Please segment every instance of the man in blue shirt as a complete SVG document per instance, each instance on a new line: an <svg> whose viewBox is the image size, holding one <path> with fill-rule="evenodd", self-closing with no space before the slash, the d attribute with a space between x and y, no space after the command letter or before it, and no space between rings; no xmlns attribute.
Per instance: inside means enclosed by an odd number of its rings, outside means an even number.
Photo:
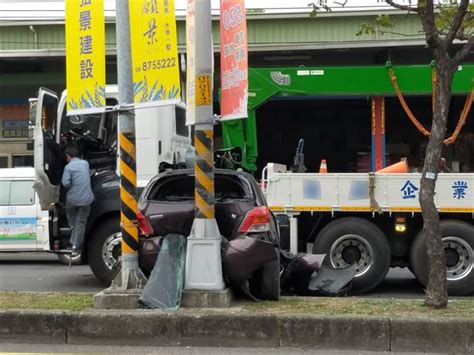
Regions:
<svg viewBox="0 0 474 355"><path fill-rule="evenodd" d="M79 153L76 147L71 146L66 148L65 152L68 163L65 168L62 178L62 185L67 189L66 200L66 212L69 224L71 228L71 236L70 241L72 245L72 249L73 253L79 253L83 246L85 230L88 216L90 212L91 205L94 199L91 187L89 166L88 162L79 158Z"/></svg>

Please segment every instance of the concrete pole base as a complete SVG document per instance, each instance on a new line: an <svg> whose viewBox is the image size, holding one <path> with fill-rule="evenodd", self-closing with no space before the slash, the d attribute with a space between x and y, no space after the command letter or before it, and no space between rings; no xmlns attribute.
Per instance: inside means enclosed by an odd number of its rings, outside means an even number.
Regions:
<svg viewBox="0 0 474 355"><path fill-rule="evenodd" d="M183 307L198 308L226 308L230 307L232 303L233 295L230 289L228 288L221 291L200 291L184 290L182 297L181 304Z"/></svg>
<svg viewBox="0 0 474 355"><path fill-rule="evenodd" d="M225 289L222 273L221 246L222 237L219 232L216 219L200 219L196 218L193 223L191 234L187 241L186 269L185 270L185 290L211 290L220 291Z"/></svg>
<svg viewBox="0 0 474 355"><path fill-rule="evenodd" d="M138 254L124 254L121 261L122 265L121 268L113 280L110 287L102 291L106 294L136 294L141 292L147 281L146 277L141 270L138 265Z"/></svg>

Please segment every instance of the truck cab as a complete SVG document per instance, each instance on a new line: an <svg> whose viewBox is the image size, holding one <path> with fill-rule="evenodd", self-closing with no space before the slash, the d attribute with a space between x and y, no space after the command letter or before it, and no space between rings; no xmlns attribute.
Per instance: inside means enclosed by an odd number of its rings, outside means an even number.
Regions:
<svg viewBox="0 0 474 355"><path fill-rule="evenodd" d="M114 108L118 105L118 86L109 84L106 88L106 111L102 113L73 116L67 116L66 107L66 91L59 97L55 92L41 87L37 99L30 99L30 120L33 128L34 142L35 189L40 201L41 209L49 212L50 248L55 251L64 249L69 241L70 232L63 206L64 198L60 184L65 162L63 151L66 146L71 145L78 147L81 157L89 162L91 173L91 183L95 198L86 229L85 249L83 253L83 259L88 261L95 275L105 281L109 281L112 268L120 252L120 217L118 138L119 124L117 112ZM194 152L191 142L191 133L185 122L185 104L137 109L135 112L136 122L137 178L139 190L145 186L152 177L168 168L184 167L192 163Z"/></svg>
<svg viewBox="0 0 474 355"><path fill-rule="evenodd" d="M33 103L30 115L34 122L35 160L35 168L37 176L36 188L40 198L43 209L59 200L59 185L64 165L64 161L61 149L70 143L79 147L82 157L89 162L91 169L97 172L114 170L118 173L117 134L119 126L117 114L112 108L118 105L118 85L107 85L106 90L106 103L108 110L104 113L74 116L66 116L66 90L59 99L57 93L44 88L40 88L37 101L29 101ZM138 186L145 186L149 179L167 168L186 165L193 153L189 129L185 123L185 105L183 103L176 105L140 109L135 111L136 119L137 170Z"/></svg>

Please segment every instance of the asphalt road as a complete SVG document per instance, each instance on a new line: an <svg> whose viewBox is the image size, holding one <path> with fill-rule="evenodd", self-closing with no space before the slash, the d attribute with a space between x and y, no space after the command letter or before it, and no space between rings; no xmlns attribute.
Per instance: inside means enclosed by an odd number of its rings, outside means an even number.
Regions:
<svg viewBox="0 0 474 355"><path fill-rule="evenodd" d="M94 293L104 289L104 285L96 279L87 265L82 265L69 267L60 263L56 256L48 253L0 253L0 291L54 292L90 292ZM397 268L391 270L382 285L375 291L367 295L368 297L399 298L414 298L423 297L423 291L409 270Z"/></svg>

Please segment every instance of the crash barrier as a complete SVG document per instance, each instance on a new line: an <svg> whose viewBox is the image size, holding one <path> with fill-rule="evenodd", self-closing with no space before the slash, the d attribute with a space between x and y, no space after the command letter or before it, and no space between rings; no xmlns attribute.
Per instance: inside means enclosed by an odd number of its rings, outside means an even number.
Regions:
<svg viewBox="0 0 474 355"><path fill-rule="evenodd" d="M460 319L445 319L347 316L280 315L245 313L239 308L238 312L217 312L210 310L202 310L197 311L183 310L173 313L167 313L157 310L82 312L44 311L0 311L0 342L26 343L126 345L233 347L288 347L322 349L389 351L406 351L464 353L472 353L474 349L474 320Z"/></svg>

